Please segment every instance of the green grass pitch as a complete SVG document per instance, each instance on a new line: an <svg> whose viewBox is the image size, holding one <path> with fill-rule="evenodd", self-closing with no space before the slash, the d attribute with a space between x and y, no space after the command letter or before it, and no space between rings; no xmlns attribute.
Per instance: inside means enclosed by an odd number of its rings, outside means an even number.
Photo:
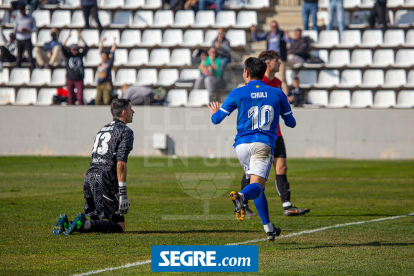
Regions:
<svg viewBox="0 0 414 276"><path fill-rule="evenodd" d="M224 159L214 166L205 165L214 161L197 158L189 158L187 167L180 159L156 158L130 158L128 162L128 193L131 203L130 213L126 216L127 232L123 234L76 234L69 236L52 236L52 228L61 213L67 213L70 219L83 209L82 182L91 158L63 157L0 157L0 275L68 275L102 269L150 259L151 245L219 245L266 238L258 216L239 223L233 215L233 205L228 198L228 191L240 189L240 180L243 172L240 166L230 166ZM312 211L304 217L283 217L280 199L274 185L274 170L271 174L266 190L272 222L281 227L282 235L345 223L371 220L386 217L414 213L414 161L366 161L319 159L288 159L288 176L292 192L292 202L299 207L308 207ZM273 243L263 242L252 243L259 246L259 270L258 275L414 275L414 216L348 226L277 240ZM232 173L236 175L236 179L222 196L205 201L192 197L183 191L176 181L176 173ZM144 265L104 272L97 275L152 275L150 263ZM230 219L213 220L225 216ZM166 220L166 215L176 219ZM196 216L198 220L186 219ZM179 276L185 273L170 273Z"/></svg>

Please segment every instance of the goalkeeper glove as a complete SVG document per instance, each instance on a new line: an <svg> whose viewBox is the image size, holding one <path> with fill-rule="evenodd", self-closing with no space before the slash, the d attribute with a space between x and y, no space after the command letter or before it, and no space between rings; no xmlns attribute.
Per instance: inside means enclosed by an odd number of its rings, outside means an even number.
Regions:
<svg viewBox="0 0 414 276"><path fill-rule="evenodd" d="M129 210L130 204L129 200L127 196L127 190L126 183L124 182L119 182L119 214L122 216L127 214Z"/></svg>

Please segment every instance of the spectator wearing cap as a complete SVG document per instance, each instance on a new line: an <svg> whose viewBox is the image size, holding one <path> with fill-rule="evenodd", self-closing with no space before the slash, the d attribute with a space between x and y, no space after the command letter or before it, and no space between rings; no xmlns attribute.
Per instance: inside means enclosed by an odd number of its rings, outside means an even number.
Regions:
<svg viewBox="0 0 414 276"><path fill-rule="evenodd" d="M32 70L35 68L34 61L32 54L33 46L31 39L31 33L37 31L36 23L34 19L31 15L26 14L25 7L24 3L18 6L18 11L19 15L17 17L15 21L14 32L16 34L17 46L17 66L21 68L21 64L24 52L27 51L27 54L30 64Z"/></svg>
<svg viewBox="0 0 414 276"><path fill-rule="evenodd" d="M10 33L9 35L9 39L8 43L4 46L1 46L0 49L0 72L3 68L3 62L14 62L16 61L17 47L17 40L15 39L15 35L14 33Z"/></svg>
<svg viewBox="0 0 414 276"><path fill-rule="evenodd" d="M203 84L209 93L210 99L212 99L214 87L218 81L221 77L221 62L216 53L216 49L213 47L208 50L208 57L204 51L201 55L201 64L199 65L199 69L201 73L200 77L196 81L194 85L194 89L201 89Z"/></svg>
<svg viewBox="0 0 414 276"><path fill-rule="evenodd" d="M89 18L91 14L97 25L99 32L102 33L103 29L99 19L98 12L98 5L97 0L81 0L81 5L85 21L85 29L90 29Z"/></svg>
<svg viewBox="0 0 414 276"><path fill-rule="evenodd" d="M104 51L103 44L106 38L102 38L99 48L99 52L101 55L102 60L97 69L98 80L97 81L97 95L95 101L95 105L101 105L102 101L106 105L110 105L112 100L112 94L113 88L111 71L113 66L114 58L114 53L116 49L115 38L112 47L109 51Z"/></svg>
<svg viewBox="0 0 414 276"><path fill-rule="evenodd" d="M52 28L50 32L52 39L50 42L45 43L43 47L35 47L34 50L35 57L39 66L42 68L47 67L51 68L52 67L56 67L60 65L62 60L62 44L58 40L58 29Z"/></svg>
<svg viewBox="0 0 414 276"><path fill-rule="evenodd" d="M75 93L76 91L76 96L79 105L83 105L83 96L84 82L83 84L84 76L84 69L83 58L87 53L89 49L86 43L81 35L81 29L78 30L78 35L81 41L85 44L84 48L80 48L76 43L66 48L66 44L71 34L72 30L69 31L68 36L62 44L63 49L63 53L66 58L66 80L67 78L66 84L68 92L69 105L73 105L75 102Z"/></svg>
<svg viewBox="0 0 414 276"><path fill-rule="evenodd" d="M221 78L223 77L223 73L227 64L231 62L231 49L229 40L225 37L225 33L223 29L219 28L217 31L218 35L216 39L212 42L212 46L216 49L217 56L220 60L220 70Z"/></svg>

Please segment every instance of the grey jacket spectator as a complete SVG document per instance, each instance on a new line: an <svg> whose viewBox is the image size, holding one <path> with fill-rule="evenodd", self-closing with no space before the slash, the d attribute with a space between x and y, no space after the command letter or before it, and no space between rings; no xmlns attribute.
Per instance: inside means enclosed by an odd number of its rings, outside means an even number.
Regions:
<svg viewBox="0 0 414 276"><path fill-rule="evenodd" d="M231 59L231 50L230 43L228 39L224 37L222 41L220 42L219 42L218 38L214 39L214 40L211 47L215 47L216 48L217 56L220 59L224 57ZM220 44L220 47L216 47L216 42L217 43L221 43Z"/></svg>
<svg viewBox="0 0 414 276"><path fill-rule="evenodd" d="M31 33L37 31L36 23L34 19L31 15L26 14L25 5L22 4L18 6L19 14L15 21L14 32L16 34L17 46L17 67L21 67L22 58L25 51L27 51L28 58L30 62L30 65L32 70L35 68L33 56L32 57L33 45L31 39Z"/></svg>
<svg viewBox="0 0 414 276"><path fill-rule="evenodd" d="M139 105L150 104L155 101L154 100L154 96L153 89L149 87L139 86L129 86L125 85L123 86L122 87L122 99L130 99L132 105Z"/></svg>

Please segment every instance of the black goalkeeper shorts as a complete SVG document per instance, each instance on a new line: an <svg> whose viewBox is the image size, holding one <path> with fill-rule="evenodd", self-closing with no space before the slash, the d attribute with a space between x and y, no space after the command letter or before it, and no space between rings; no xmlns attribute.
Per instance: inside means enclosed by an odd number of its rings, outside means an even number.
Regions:
<svg viewBox="0 0 414 276"><path fill-rule="evenodd" d="M277 140L275 142L275 149L273 154L274 156L274 158L287 158L286 151L286 149L284 141L283 136L278 136Z"/></svg>

